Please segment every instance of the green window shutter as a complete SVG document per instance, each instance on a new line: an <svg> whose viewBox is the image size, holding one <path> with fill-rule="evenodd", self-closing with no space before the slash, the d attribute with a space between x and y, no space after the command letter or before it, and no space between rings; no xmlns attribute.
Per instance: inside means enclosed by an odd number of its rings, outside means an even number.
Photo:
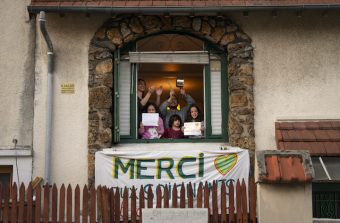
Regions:
<svg viewBox="0 0 340 223"><path fill-rule="evenodd" d="M120 141L120 117L119 113L120 109L119 103L120 105L120 99L119 90L120 80L119 76L120 72L120 51L118 48L114 53L114 74L113 81L114 79L113 100L113 126L113 143L119 143Z"/></svg>

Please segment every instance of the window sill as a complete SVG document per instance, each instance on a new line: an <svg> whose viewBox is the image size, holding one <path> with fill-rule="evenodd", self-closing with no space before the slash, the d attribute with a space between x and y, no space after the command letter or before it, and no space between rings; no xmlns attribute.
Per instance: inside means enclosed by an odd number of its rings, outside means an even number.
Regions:
<svg viewBox="0 0 340 223"><path fill-rule="evenodd" d="M0 147L0 157L31 157L32 155L32 151L30 147L15 147L17 148L11 147Z"/></svg>
<svg viewBox="0 0 340 223"><path fill-rule="evenodd" d="M183 141L181 142L177 141L176 144L172 143L171 141L159 143L141 143L139 139L136 143L122 143L115 145L113 145L111 149L110 147L108 150L123 151L133 150L133 151L137 150L142 151L140 150L147 151L169 151L174 150L172 151L181 150L214 150L214 151L223 149L225 147L229 145L225 142L209 142L197 141L193 144L188 141L184 142Z"/></svg>

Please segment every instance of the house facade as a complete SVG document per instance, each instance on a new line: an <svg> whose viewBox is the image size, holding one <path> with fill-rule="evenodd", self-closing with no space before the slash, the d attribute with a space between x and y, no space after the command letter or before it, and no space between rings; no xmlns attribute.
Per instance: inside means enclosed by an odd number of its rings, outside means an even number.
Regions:
<svg viewBox="0 0 340 223"><path fill-rule="evenodd" d="M277 149L275 134L275 122L285 120L329 120L340 119L340 73L340 30L339 3L335 1L297 1L293 3L286 1L269 2L263 1L242 2L237 1L69 1L1 1L0 69L2 79L0 90L0 121L1 125L0 144L6 158L0 165L12 166L12 181L26 183L38 176L48 178L51 183L94 184L95 153L105 148L141 150L172 150L175 144L178 149L216 147L227 144L249 150L253 168L256 151ZM193 94L204 113L206 130L204 139L179 141L147 142L138 138L137 128L136 83L139 78L146 79L148 85L163 86L162 100L166 99L168 92L173 88L180 93L174 82L178 76L184 77L184 87L188 94ZM41 31L41 25L44 21L52 46L46 47L45 35ZM13 154L12 149L21 151L23 155ZM311 193L311 186L300 189ZM40 11L45 11L45 17L41 17ZM15 157L19 158L19 163L15 165ZM297 205L302 200L296 197ZM179 65L165 67L160 65Z"/></svg>

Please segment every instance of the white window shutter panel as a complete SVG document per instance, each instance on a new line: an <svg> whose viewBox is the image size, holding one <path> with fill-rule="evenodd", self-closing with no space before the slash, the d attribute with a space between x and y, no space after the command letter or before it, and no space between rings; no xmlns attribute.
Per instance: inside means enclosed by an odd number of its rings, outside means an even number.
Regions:
<svg viewBox="0 0 340 223"><path fill-rule="evenodd" d="M120 83L119 87L120 103L120 109L119 113L120 121L120 135L124 136L125 135L130 135L130 99L131 77L131 69L130 62L128 61L121 61L120 64Z"/></svg>
<svg viewBox="0 0 340 223"><path fill-rule="evenodd" d="M222 133L222 102L221 95L222 91L221 86L221 61L219 60L211 60L210 63L210 72L211 70L210 77L211 87L210 91L211 97L211 119L212 135L221 135Z"/></svg>

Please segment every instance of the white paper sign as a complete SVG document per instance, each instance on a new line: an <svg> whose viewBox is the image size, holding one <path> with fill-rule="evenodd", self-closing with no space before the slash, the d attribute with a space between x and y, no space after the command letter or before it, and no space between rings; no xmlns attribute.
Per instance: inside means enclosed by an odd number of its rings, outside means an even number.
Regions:
<svg viewBox="0 0 340 223"><path fill-rule="evenodd" d="M202 135L201 128L201 122L185 122L184 125L184 135L187 136L198 136Z"/></svg>
<svg viewBox="0 0 340 223"><path fill-rule="evenodd" d="M157 113L142 113L142 122L144 126L158 126L159 116L159 114Z"/></svg>

